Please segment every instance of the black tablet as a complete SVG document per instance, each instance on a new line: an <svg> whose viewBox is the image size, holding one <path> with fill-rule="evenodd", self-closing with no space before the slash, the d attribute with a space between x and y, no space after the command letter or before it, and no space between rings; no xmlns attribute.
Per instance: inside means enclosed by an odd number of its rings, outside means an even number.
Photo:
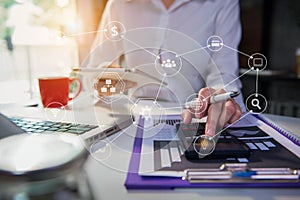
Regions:
<svg viewBox="0 0 300 200"><path fill-rule="evenodd" d="M242 141L241 141L234 136L224 131L219 137L214 138L214 141L210 142L203 140L201 136L208 138L204 136L205 124L203 123L194 123L188 125L182 124L178 124L177 127L178 136L184 148L184 154L187 159L191 160L204 159L241 158L247 158L250 156L251 152L248 146ZM203 149L206 150L208 151L203 151Z"/></svg>

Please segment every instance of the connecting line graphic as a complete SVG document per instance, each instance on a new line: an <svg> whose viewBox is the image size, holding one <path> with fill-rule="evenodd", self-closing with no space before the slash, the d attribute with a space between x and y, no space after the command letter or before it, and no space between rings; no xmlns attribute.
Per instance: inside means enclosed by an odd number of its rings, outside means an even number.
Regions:
<svg viewBox="0 0 300 200"><path fill-rule="evenodd" d="M248 70L228 83L225 85L224 85L222 89L224 89L229 85L231 84L249 72L253 70L254 70L253 66L252 68ZM245 53L235 49L229 46L222 43L221 45L229 49L241 54L250 58L251 59L253 59L253 56L251 56ZM205 46L207 47L204 47L190 51L177 55L175 56L177 57L191 53L208 48L209 48L209 45ZM256 97L258 93L258 74L259 70L257 68L256 71ZM217 90L213 92L210 96L207 97L203 100L207 100L213 95L220 91L221 89L217 89Z"/></svg>
<svg viewBox="0 0 300 200"><path fill-rule="evenodd" d="M237 50L231 47L224 44L223 45L223 46L234 51L239 53L252 59L253 57L247 54Z"/></svg>
<svg viewBox="0 0 300 200"><path fill-rule="evenodd" d="M252 68L248 70L239 76L223 86L223 89L227 87L227 86L231 84L240 78L245 75L249 72L253 70L253 68ZM209 97L205 98L206 100L221 90L222 89L218 89L212 93Z"/></svg>
<svg viewBox="0 0 300 200"><path fill-rule="evenodd" d="M255 69L252 66L252 68L248 70L241 75L231 81L225 85L224 84L223 89L227 87L227 86L231 84L246 74L251 71ZM251 59L253 59L253 56L251 56L245 53L235 49L229 46L222 43L222 47L223 46L229 49L239 53L250 58ZM191 53L201 50L203 50L210 47L209 46L209 45L198 49L196 49L180 54L176 55L176 57L177 57ZM209 97L205 98L207 100L211 96L215 94L221 90L219 89L217 90L210 95ZM256 84L256 95L258 91L257 88L257 82ZM258 70L257 72L257 77L258 75Z"/></svg>
<svg viewBox="0 0 300 200"><path fill-rule="evenodd" d="M121 132L120 130L120 133L114 138L110 141L108 142L112 143L118 139L124 132L128 130L131 126L126 127L124 130L123 128Z"/></svg>
<svg viewBox="0 0 300 200"><path fill-rule="evenodd" d="M248 70L236 78L229 82L230 83L225 84L223 88L225 88L229 85L236 81L238 79L245 75L249 72L253 70L251 69Z"/></svg>
<svg viewBox="0 0 300 200"><path fill-rule="evenodd" d="M259 70L257 68L256 70L256 91L255 95L257 98L258 94L258 74Z"/></svg>
<svg viewBox="0 0 300 200"><path fill-rule="evenodd" d="M171 107L163 108L164 110L168 110L171 109L169 110L176 109L183 109L183 108L184 104L182 107L177 106L179 107Z"/></svg>
<svg viewBox="0 0 300 200"><path fill-rule="evenodd" d="M139 48L142 49L152 55L156 58L158 58L160 57L156 55L148 50L144 48L132 41L124 37L122 37L123 39L129 42Z"/></svg>
<svg viewBox="0 0 300 200"><path fill-rule="evenodd" d="M180 54L176 55L176 57L177 57L191 53L198 51L203 50L207 48L209 48L209 46L204 46L206 47L203 47L196 49ZM237 50L227 45L223 44L221 45L223 46L234 51L239 53L252 59L253 57L243 52Z"/></svg>
<svg viewBox="0 0 300 200"><path fill-rule="evenodd" d="M164 75L161 82L156 96L155 101L157 101L157 99L160 93L163 83L165 79L166 75L164 73Z"/></svg>
<svg viewBox="0 0 300 200"><path fill-rule="evenodd" d="M224 131L232 126L245 117L251 113L249 112L248 112L240 118L238 118L240 119L235 122L229 125L223 129L218 132L218 133L211 137L209 138L212 139L213 139L218 136Z"/></svg>
<svg viewBox="0 0 300 200"><path fill-rule="evenodd" d="M68 35L61 31L59 31L63 36L68 37L74 37L84 35L96 33L104 32L108 31L105 29L103 30L91 31L79 33L74 34L70 34Z"/></svg>
<svg viewBox="0 0 300 200"><path fill-rule="evenodd" d="M210 154L215 149L216 145L217 142L221 133L225 130L229 128L234 125L234 124L242 119L248 115L250 113L247 113L234 123L231 124L223 129L213 136L202 135L198 137L197 138L195 141L197 141L198 139L198 138L202 139L207 142L204 142L204 144L208 143L206 144L212 143L212 145L208 150L210 151L206 153L201 153L197 151L197 152L199 155L200 156L206 156ZM201 151L205 151L204 152L207 150L207 145L202 146L201 144ZM193 144L195 145L195 142ZM195 146L193 147L195 148Z"/></svg>
<svg viewBox="0 0 300 200"><path fill-rule="evenodd" d="M94 96L94 94L92 93L87 93L83 95L80 95L76 98L72 100L72 104L73 106L77 103L85 99L86 98L93 98ZM65 105L67 106L63 106L67 108L69 106Z"/></svg>
<svg viewBox="0 0 300 200"><path fill-rule="evenodd" d="M123 94L123 96L127 98L132 104L135 104L135 102L133 102L133 100L127 95Z"/></svg>
<svg viewBox="0 0 300 200"><path fill-rule="evenodd" d="M187 52L180 54L176 55L176 57L178 57L191 53L198 51L203 50L210 47L206 46L204 47L200 48Z"/></svg>

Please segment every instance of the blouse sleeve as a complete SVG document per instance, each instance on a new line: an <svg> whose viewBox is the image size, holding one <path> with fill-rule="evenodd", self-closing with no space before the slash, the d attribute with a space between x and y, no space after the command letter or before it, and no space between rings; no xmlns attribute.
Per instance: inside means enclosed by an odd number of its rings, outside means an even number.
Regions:
<svg viewBox="0 0 300 200"><path fill-rule="evenodd" d="M212 56L212 60L219 70L219 72L212 70L208 73L206 82L207 81L208 85L213 86L217 88L223 88L227 91L240 91L242 86L240 81L238 78L239 70L238 55L237 51L241 36L240 11L239 4L239 0L226 0L221 8L216 18L215 25L215 35L219 36L222 38L224 45L221 50L213 53ZM242 108L244 110L243 96L239 95L236 99L239 104ZM221 75L223 82L221 86L218 78Z"/></svg>
<svg viewBox="0 0 300 200"><path fill-rule="evenodd" d="M123 50L122 46L122 42L117 40L111 40L106 36L105 31L106 30L109 23L119 21L119 18L117 10L114 1L108 1L108 2L103 13L102 18L97 31L97 34L93 42L93 44L89 54L87 58L84 62L84 67L94 68L97 67L104 67L110 64L114 64L119 65L119 59L122 54Z"/></svg>

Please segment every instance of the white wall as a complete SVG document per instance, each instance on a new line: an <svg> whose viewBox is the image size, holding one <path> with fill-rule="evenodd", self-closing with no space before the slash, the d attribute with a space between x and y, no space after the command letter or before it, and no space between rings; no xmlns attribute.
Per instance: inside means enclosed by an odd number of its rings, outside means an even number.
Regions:
<svg viewBox="0 0 300 200"><path fill-rule="evenodd" d="M61 40L54 43L35 45L15 45L13 51L11 52L7 50L5 42L1 41L0 44L0 91L2 91L2 95L0 97L0 102L13 101L18 101L21 94L25 95L22 97L28 98L27 94L29 90L33 91L35 97L39 96L38 91L37 79L40 77L59 76L68 76L72 67L79 67L78 50L77 44L72 40L65 40Z"/></svg>

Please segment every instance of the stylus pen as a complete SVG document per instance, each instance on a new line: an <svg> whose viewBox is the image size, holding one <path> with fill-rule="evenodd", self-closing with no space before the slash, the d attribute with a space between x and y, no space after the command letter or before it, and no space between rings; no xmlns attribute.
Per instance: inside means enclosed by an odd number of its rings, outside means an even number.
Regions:
<svg viewBox="0 0 300 200"><path fill-rule="evenodd" d="M216 103L228 100L229 99L231 99L239 95L240 93L236 91L232 91L230 92L224 93L222 94L214 95L210 97L210 101L211 105L212 103ZM187 108L196 109L196 105L197 106L199 100L196 98L191 101L187 102L184 104L184 108Z"/></svg>

